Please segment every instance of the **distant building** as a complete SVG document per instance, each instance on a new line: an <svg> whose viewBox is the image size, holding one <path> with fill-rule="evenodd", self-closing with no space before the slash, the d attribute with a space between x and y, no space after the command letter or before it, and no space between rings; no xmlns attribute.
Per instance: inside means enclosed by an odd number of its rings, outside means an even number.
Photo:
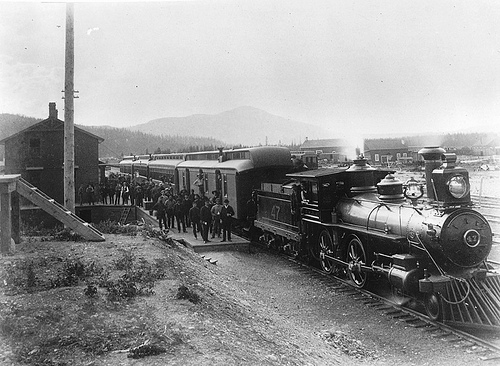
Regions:
<svg viewBox="0 0 500 366"><path fill-rule="evenodd" d="M405 141L406 140L389 138L387 139L366 139L364 142L364 155L371 165L385 165L383 166L391 165L395 163L399 163L403 164L412 162L413 158L407 145Z"/></svg>
<svg viewBox="0 0 500 366"><path fill-rule="evenodd" d="M481 138L471 147L474 154L479 156L483 156L500 155L500 137L496 136L491 137L487 137Z"/></svg>
<svg viewBox="0 0 500 366"><path fill-rule="evenodd" d="M307 151L316 153L318 159L326 159L334 163L345 162L349 158L355 157L355 147L348 142L344 140L340 139L327 139L309 140L307 137L306 139L299 149L301 151Z"/></svg>
<svg viewBox="0 0 500 366"><path fill-rule="evenodd" d="M20 174L25 179L61 204L64 202L64 122L58 119L58 112L56 108L56 103L50 102L49 107L49 114L48 118L0 141L0 145L5 145L5 174ZM80 185L95 184L99 182L98 144L105 140L75 126L74 130L75 152L75 195Z"/></svg>

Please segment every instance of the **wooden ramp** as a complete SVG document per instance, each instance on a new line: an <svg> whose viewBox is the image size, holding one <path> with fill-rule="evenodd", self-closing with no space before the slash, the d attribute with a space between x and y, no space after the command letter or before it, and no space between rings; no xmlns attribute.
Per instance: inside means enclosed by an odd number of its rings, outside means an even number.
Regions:
<svg viewBox="0 0 500 366"><path fill-rule="evenodd" d="M83 220L37 188L25 180L21 178L17 182L17 192L45 211L82 236L91 241L104 241L105 239L102 233Z"/></svg>

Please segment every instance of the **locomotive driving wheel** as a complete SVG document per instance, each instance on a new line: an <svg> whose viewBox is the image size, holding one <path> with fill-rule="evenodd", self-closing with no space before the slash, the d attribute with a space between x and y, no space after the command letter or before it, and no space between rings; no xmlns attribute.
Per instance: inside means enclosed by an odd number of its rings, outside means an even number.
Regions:
<svg viewBox="0 0 500 366"><path fill-rule="evenodd" d="M334 244L332 238L330 234L327 230L323 230L320 234L318 240L318 246L320 251L319 256L322 270L330 274L335 270L335 262L324 257L325 254L332 256L334 253Z"/></svg>
<svg viewBox="0 0 500 366"><path fill-rule="evenodd" d="M348 245L347 254L347 260L348 265L347 270L349 278L351 279L356 287L360 288L364 287L367 281L368 277L368 273L361 270L361 266L367 264L367 258L365 250L363 245L361 241L357 237L353 237L350 241Z"/></svg>

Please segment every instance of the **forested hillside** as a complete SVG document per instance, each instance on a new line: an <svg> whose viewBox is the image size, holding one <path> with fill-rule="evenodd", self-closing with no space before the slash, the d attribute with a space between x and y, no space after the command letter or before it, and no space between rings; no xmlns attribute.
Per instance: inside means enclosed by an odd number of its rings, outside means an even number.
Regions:
<svg viewBox="0 0 500 366"><path fill-rule="evenodd" d="M120 157L125 155L138 154L159 153L182 152L206 150L215 150L220 146L225 146L223 142L211 138L182 136L163 136L148 134L137 131L131 131L127 129L95 126L77 126L85 130L103 138L104 142L100 146L100 157Z"/></svg>
<svg viewBox="0 0 500 366"><path fill-rule="evenodd" d="M76 125L78 127L105 139L99 146L99 156L101 159L110 158L119 158L124 155L135 154L179 152L196 151L208 149L213 150L220 146L225 146L223 142L212 138L181 136L163 136L148 134L137 131L131 131L127 129L98 126L86 126ZM42 120L21 115L5 114L0 114L0 139L8 137ZM0 159L3 159L3 146L0 146Z"/></svg>

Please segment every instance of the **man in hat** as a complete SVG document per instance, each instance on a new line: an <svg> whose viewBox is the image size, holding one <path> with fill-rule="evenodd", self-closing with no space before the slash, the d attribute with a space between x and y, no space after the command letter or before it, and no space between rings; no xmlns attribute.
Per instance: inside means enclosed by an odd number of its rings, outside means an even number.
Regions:
<svg viewBox="0 0 500 366"><path fill-rule="evenodd" d="M222 208L221 199L217 197L215 205L211 207L212 221L212 234L211 238L214 238L216 234L220 239L221 229L221 216L220 216Z"/></svg>
<svg viewBox="0 0 500 366"><path fill-rule="evenodd" d="M233 208L229 205L229 201L226 197L226 199L224 199L224 204L221 210L221 226L223 234L223 238L222 241L223 243L226 239L226 234L227 236L228 241L231 241L231 227L232 217L235 213Z"/></svg>
<svg viewBox="0 0 500 366"><path fill-rule="evenodd" d="M204 205L200 210L200 217L202 233L201 233L204 243L205 243L209 242L208 237L209 229L212 218L210 207L210 202L207 198L204 203Z"/></svg>

